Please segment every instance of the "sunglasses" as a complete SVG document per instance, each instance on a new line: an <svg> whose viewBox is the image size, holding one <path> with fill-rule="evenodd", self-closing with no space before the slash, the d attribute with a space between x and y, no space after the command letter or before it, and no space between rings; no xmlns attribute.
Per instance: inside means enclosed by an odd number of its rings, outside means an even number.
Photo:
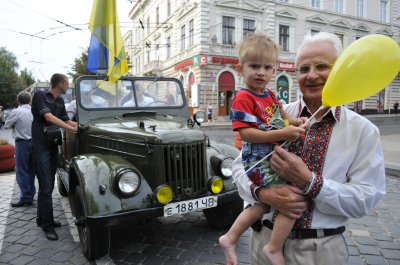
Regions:
<svg viewBox="0 0 400 265"><path fill-rule="evenodd" d="M301 74L307 74L312 70L310 69L314 68L314 71L318 73L322 73L327 71L331 69L333 65L334 64L320 63L315 63L317 64L306 65L302 65L298 67L297 66L297 71Z"/></svg>

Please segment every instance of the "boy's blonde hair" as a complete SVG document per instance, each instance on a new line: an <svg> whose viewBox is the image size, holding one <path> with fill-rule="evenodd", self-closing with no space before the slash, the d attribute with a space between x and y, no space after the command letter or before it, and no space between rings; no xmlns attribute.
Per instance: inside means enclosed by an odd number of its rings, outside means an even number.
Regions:
<svg viewBox="0 0 400 265"><path fill-rule="evenodd" d="M248 35L237 47L239 58L240 64L244 64L248 60L255 57L257 58L261 57L270 59L274 61L277 61L279 54L279 48L277 44L271 39L267 36L263 34L259 33L254 33Z"/></svg>

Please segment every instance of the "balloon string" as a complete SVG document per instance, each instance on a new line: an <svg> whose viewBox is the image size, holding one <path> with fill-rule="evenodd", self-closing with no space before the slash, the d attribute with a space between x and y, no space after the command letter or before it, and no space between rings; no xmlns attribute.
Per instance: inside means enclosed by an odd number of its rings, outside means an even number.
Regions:
<svg viewBox="0 0 400 265"><path fill-rule="evenodd" d="M239 176L234 179L233 182L234 183L240 178L244 175L246 174L260 163L270 157L275 151L276 150L273 150L256 163L243 173ZM327 106L321 105L319 109L311 116L307 119L305 123L302 125L303 127L308 123L315 117L317 113L326 107ZM290 142L286 141L279 146L282 147Z"/></svg>

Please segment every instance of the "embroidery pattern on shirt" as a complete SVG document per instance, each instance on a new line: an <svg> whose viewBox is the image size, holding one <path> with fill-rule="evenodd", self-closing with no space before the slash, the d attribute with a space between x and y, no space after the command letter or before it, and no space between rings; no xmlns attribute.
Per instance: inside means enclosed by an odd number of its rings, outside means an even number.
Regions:
<svg viewBox="0 0 400 265"><path fill-rule="evenodd" d="M308 167L310 171L314 172L316 176L316 180L313 186L312 194L315 196L307 196L310 198L315 197L319 193L323 183L322 172L325 160L326 153L335 120L332 115L327 114L320 122L317 122L312 125L308 134L295 142L289 147L290 151L301 157ZM312 199L308 199L309 204L308 207L300 219L297 220L294 228L299 229L310 229L312 223L313 211L315 207L315 203Z"/></svg>

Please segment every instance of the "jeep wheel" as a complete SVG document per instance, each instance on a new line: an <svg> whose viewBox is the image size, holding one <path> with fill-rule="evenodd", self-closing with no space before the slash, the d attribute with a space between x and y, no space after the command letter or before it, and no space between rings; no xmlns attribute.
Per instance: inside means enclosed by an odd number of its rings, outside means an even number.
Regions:
<svg viewBox="0 0 400 265"><path fill-rule="evenodd" d="M83 198L81 189L78 185L75 189L74 200L76 219L76 223L80 240L80 245L83 253L88 260L94 260L98 258L102 257L108 254L110 246L109 228L92 228L88 227L85 223L86 211L82 201Z"/></svg>
<svg viewBox="0 0 400 265"><path fill-rule="evenodd" d="M236 219L239 214L243 211L243 206L244 204L242 199L238 198L237 199L219 206L212 208L203 210L205 216L210 225L216 228L221 229L230 227Z"/></svg>
<svg viewBox="0 0 400 265"><path fill-rule="evenodd" d="M57 188L60 195L66 197L64 196L68 196L68 192L58 173L57 174Z"/></svg>

